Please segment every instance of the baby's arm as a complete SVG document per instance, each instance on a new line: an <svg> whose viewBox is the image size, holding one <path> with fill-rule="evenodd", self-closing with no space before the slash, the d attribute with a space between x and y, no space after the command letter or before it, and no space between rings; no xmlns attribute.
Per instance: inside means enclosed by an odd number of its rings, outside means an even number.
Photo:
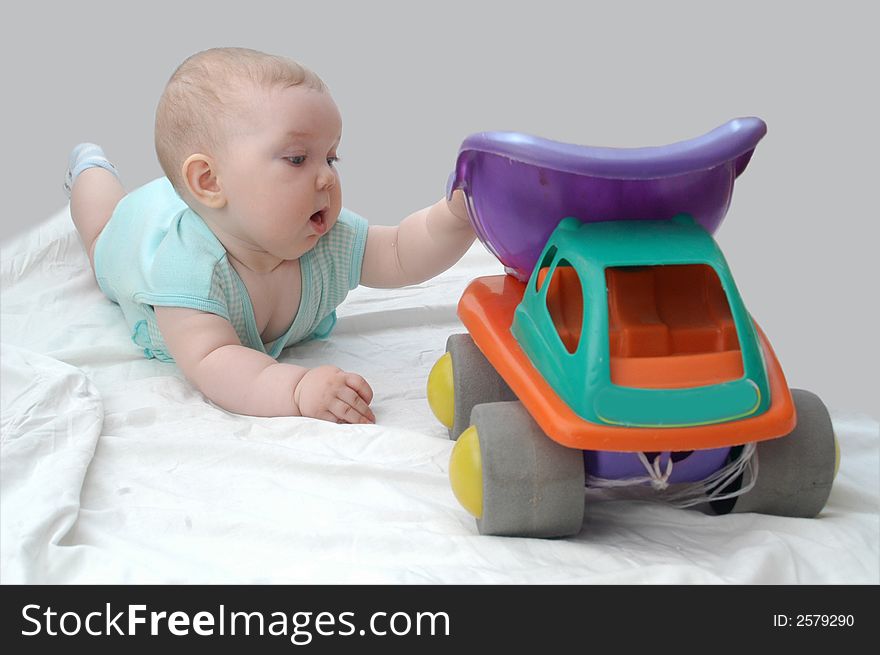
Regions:
<svg viewBox="0 0 880 655"><path fill-rule="evenodd" d="M266 354L243 346L231 324L220 316L185 308L156 306L155 311L159 328L171 354L188 379L214 403L232 412L257 416L306 416L344 423L373 423L376 419L368 406L372 399L372 390L361 376L330 366L308 368L278 362Z"/></svg>
<svg viewBox="0 0 880 655"><path fill-rule="evenodd" d="M366 286L380 288L390 288L419 283L435 276L456 263L473 242L475 234L467 216L462 191L456 191L451 201L444 200L410 215L397 226L370 226L368 234L361 275L361 283Z"/></svg>

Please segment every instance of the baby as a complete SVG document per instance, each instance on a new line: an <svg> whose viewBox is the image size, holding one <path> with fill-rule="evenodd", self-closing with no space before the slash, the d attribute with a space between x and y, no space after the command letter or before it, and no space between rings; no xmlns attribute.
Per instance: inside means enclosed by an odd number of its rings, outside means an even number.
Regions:
<svg viewBox="0 0 880 655"><path fill-rule="evenodd" d="M336 321L334 308L359 284L382 289L415 284L439 274L460 259L475 238L460 192L404 219L398 226L368 226L363 218L344 208L337 165L342 128L341 115L328 90L316 74L292 60L247 49L223 48L199 52L182 63L169 81L156 109L155 146L165 176L126 195L115 168L96 144L80 144L71 153L65 187L70 196L72 217L102 291L121 307L134 339L148 357L176 362L188 379L213 402L232 412L261 416L306 416L343 423L374 423L375 417L369 406L374 393L363 377L330 365L311 368L275 361L283 348L308 338L327 336Z"/></svg>

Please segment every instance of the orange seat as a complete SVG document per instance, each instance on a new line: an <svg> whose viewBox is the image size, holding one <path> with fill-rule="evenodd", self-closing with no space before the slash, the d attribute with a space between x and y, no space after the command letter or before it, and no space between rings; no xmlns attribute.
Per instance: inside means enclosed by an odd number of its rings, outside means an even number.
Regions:
<svg viewBox="0 0 880 655"><path fill-rule="evenodd" d="M622 386L646 388L678 388L702 386L741 378L743 374L743 366L734 324L724 291L715 272L707 265L672 265L666 266L609 268L605 271L608 291L609 345L612 382ZM562 341L568 351L575 352L581 335L584 309L581 283L575 270L563 263L557 266L551 279L547 281L547 267L539 272L537 283L539 288L547 283L547 307Z"/></svg>
<svg viewBox="0 0 880 655"><path fill-rule="evenodd" d="M647 388L677 388L703 386L743 377L743 367L734 324L724 291L715 272L707 265L672 265L666 266L611 268L606 270L609 308L609 330L612 382L624 386Z"/></svg>

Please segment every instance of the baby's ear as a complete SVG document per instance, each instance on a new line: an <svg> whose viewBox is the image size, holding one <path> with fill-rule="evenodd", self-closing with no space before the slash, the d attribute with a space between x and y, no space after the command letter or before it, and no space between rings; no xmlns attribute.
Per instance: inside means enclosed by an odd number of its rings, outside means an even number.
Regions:
<svg viewBox="0 0 880 655"><path fill-rule="evenodd" d="M209 156L198 153L189 156L182 165L181 173L185 184L189 192L195 200L209 208L219 209L226 205L226 199L216 174L213 161Z"/></svg>

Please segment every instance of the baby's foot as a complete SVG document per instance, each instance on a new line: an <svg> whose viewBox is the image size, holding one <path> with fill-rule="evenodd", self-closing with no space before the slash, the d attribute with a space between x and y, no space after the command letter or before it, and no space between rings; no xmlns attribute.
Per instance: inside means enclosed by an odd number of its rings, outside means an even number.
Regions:
<svg viewBox="0 0 880 655"><path fill-rule="evenodd" d="M108 160L100 146L90 143L82 143L74 147L69 157L68 167L63 187L68 199L71 197L72 187L78 175L89 168L96 167L104 168L112 173L118 178L118 172L114 165Z"/></svg>

